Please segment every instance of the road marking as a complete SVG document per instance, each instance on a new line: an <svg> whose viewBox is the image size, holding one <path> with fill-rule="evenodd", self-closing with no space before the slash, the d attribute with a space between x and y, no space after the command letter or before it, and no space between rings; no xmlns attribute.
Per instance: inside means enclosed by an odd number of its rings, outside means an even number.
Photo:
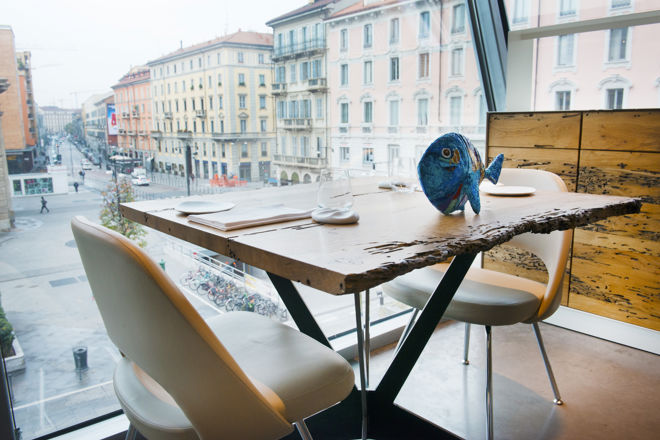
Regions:
<svg viewBox="0 0 660 440"><path fill-rule="evenodd" d="M47 398L43 398L38 401L33 402L18 406L13 407L14 411L30 407L36 405L41 405L46 402L53 400L62 398L78 393L87 391L95 388L102 387L107 385L112 384L112 380L84 388L83 388ZM43 397L43 383L42 388L40 392L40 397Z"/></svg>

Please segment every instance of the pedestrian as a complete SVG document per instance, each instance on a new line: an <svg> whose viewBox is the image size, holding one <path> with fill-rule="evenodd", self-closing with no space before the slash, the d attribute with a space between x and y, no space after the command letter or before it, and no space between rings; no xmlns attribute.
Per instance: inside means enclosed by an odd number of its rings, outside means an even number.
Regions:
<svg viewBox="0 0 660 440"><path fill-rule="evenodd" d="M49 213L49 210L47 206L47 202L43 196L41 196L41 208L40 213L43 213L44 209Z"/></svg>
<svg viewBox="0 0 660 440"><path fill-rule="evenodd" d="M74 184L73 185L76 193L78 192L78 188L79 186L78 182L74 182Z"/></svg>
<svg viewBox="0 0 660 440"><path fill-rule="evenodd" d="M86 174L84 170L81 170L82 183L84 186L85 174Z"/></svg>

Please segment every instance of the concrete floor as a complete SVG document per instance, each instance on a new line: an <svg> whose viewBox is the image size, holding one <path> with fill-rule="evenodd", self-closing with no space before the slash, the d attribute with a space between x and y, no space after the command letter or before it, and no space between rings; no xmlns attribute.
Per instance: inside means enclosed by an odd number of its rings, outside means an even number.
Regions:
<svg viewBox="0 0 660 440"><path fill-rule="evenodd" d="M540 325L564 405L553 405L553 396L531 326L519 325L493 328L494 431L497 439L525 440L536 439L660 439L660 356L641 351L547 324ZM472 326L470 365L462 365L464 324L448 321L438 327L397 399L397 403L464 438L471 439L486 439L485 392L485 333L482 326ZM392 346L371 355L371 383L376 385L392 356Z"/></svg>

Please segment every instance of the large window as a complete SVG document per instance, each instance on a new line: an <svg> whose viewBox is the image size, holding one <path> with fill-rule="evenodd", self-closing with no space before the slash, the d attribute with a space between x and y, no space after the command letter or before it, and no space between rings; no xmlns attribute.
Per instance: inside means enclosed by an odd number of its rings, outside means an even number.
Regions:
<svg viewBox="0 0 660 440"><path fill-rule="evenodd" d="M612 62L627 61L628 45L628 27L611 29L609 40L608 61Z"/></svg>
<svg viewBox="0 0 660 440"><path fill-rule="evenodd" d="M369 124L373 123L373 102L371 101L366 101L363 103L364 109L363 117L363 121L365 124Z"/></svg>
<svg viewBox="0 0 660 440"><path fill-rule="evenodd" d="M419 38L422 39L428 38L430 34L430 11L424 11L420 13L419 22Z"/></svg>
<svg viewBox="0 0 660 440"><path fill-rule="evenodd" d="M574 65L574 51L575 43L574 45L575 38L575 34L567 34L565 35L561 35L558 37L557 52L557 66L561 67L572 66Z"/></svg>
<svg viewBox="0 0 660 440"><path fill-rule="evenodd" d="M465 31L465 4L458 4L453 6L452 13L452 33L461 33Z"/></svg>
<svg viewBox="0 0 660 440"><path fill-rule="evenodd" d="M417 102L417 126L427 126L429 122L429 117L428 110L429 112L428 99L426 98L420 98Z"/></svg>
<svg viewBox="0 0 660 440"><path fill-rule="evenodd" d="M428 78L429 76L429 53L421 53L420 55L419 53L418 64L418 78L423 79Z"/></svg>
<svg viewBox="0 0 660 440"><path fill-rule="evenodd" d="M349 104L347 103L341 103L340 106L341 118L340 120L341 124L348 124L349 122Z"/></svg>
<svg viewBox="0 0 660 440"><path fill-rule="evenodd" d="M556 103L555 110L570 110L570 103L571 91L555 91Z"/></svg>
<svg viewBox="0 0 660 440"><path fill-rule="evenodd" d="M363 47L366 48L371 48L373 43L373 28L372 24L365 24L363 28Z"/></svg>
<svg viewBox="0 0 660 440"><path fill-rule="evenodd" d="M399 79L399 57L391 57L390 60L390 69L389 80L392 81L398 81Z"/></svg>
<svg viewBox="0 0 660 440"><path fill-rule="evenodd" d="M390 100L389 103L389 126L392 127L398 127L399 123L399 101L397 100Z"/></svg>
<svg viewBox="0 0 660 440"><path fill-rule="evenodd" d="M606 90L606 108L610 110L615 109L623 109L624 88L611 88Z"/></svg>
<svg viewBox="0 0 660 440"><path fill-rule="evenodd" d="M340 50L343 51L347 51L348 49L348 30L346 29L341 29L340 34Z"/></svg>
<svg viewBox="0 0 660 440"><path fill-rule="evenodd" d="M341 64L340 67L340 85L343 86L348 86L349 79L348 72L348 68L349 68L348 64Z"/></svg>
<svg viewBox="0 0 660 440"><path fill-rule="evenodd" d="M399 28L399 18L392 18L390 21L389 36L389 40L390 44L395 44L399 42L399 38L400 33Z"/></svg>
<svg viewBox="0 0 660 440"><path fill-rule="evenodd" d="M367 85L372 84L373 80L373 62L371 61L365 61L363 64L363 84Z"/></svg>

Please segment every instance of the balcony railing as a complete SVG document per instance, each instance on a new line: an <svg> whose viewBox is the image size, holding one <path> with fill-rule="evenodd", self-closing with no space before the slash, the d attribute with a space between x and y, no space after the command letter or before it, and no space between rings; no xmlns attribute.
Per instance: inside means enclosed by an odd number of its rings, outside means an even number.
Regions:
<svg viewBox="0 0 660 440"><path fill-rule="evenodd" d="M284 128L286 129L299 130L308 129L312 127L312 118L286 118L282 120L284 124Z"/></svg>
<svg viewBox="0 0 660 440"><path fill-rule="evenodd" d="M177 137L181 139L191 139L192 137L192 132L190 131L183 131L179 130L178 132L177 130Z"/></svg>
<svg viewBox="0 0 660 440"><path fill-rule="evenodd" d="M201 110L196 110L196 117L202 118L205 117L206 113L204 109L199 109Z"/></svg>
<svg viewBox="0 0 660 440"><path fill-rule="evenodd" d="M134 130L129 130L128 129L127 134L131 136L135 136L136 135L136 131Z"/></svg>
<svg viewBox="0 0 660 440"><path fill-rule="evenodd" d="M274 154L273 157L274 162L276 162L282 165L296 166L300 166L310 168L322 168L327 167L328 162L326 158L309 157Z"/></svg>
<svg viewBox="0 0 660 440"><path fill-rule="evenodd" d="M152 130L151 133L151 137L154 138L161 138L162 136L162 132L160 131Z"/></svg>
<svg viewBox="0 0 660 440"><path fill-rule="evenodd" d="M138 117L139 115L139 111L135 110L133 111L132 112L132 116L134 117Z"/></svg>
<svg viewBox="0 0 660 440"><path fill-rule="evenodd" d="M122 117L125 118L129 118L130 116L131 115L127 112L122 112Z"/></svg>
<svg viewBox="0 0 660 440"><path fill-rule="evenodd" d="M139 130L139 135L144 136L145 136L149 133L145 130Z"/></svg>
<svg viewBox="0 0 660 440"><path fill-rule="evenodd" d="M264 138L266 134L258 132L246 132L242 133L238 132L227 133L213 132L211 135L214 140L223 142L244 141L260 139Z"/></svg>
<svg viewBox="0 0 660 440"><path fill-rule="evenodd" d="M327 83L326 78L314 78L308 80L308 89L311 91L322 91L327 89Z"/></svg>
<svg viewBox="0 0 660 440"><path fill-rule="evenodd" d="M172 119L172 112L168 111L167 111L165 112L164 113L164 118L167 119Z"/></svg>
<svg viewBox="0 0 660 440"><path fill-rule="evenodd" d="M118 130L118 131L120 135L124 135L126 134L126 130L121 128L119 129Z"/></svg>
<svg viewBox="0 0 660 440"><path fill-rule="evenodd" d="M326 43L324 38L319 38L313 39L294 44L289 44L277 47L274 48L273 58L275 62L277 58L301 56L311 52L322 51L326 49Z"/></svg>
<svg viewBox="0 0 660 440"><path fill-rule="evenodd" d="M272 93L275 95L285 93L286 91L287 86L286 83L273 83L272 86Z"/></svg>

